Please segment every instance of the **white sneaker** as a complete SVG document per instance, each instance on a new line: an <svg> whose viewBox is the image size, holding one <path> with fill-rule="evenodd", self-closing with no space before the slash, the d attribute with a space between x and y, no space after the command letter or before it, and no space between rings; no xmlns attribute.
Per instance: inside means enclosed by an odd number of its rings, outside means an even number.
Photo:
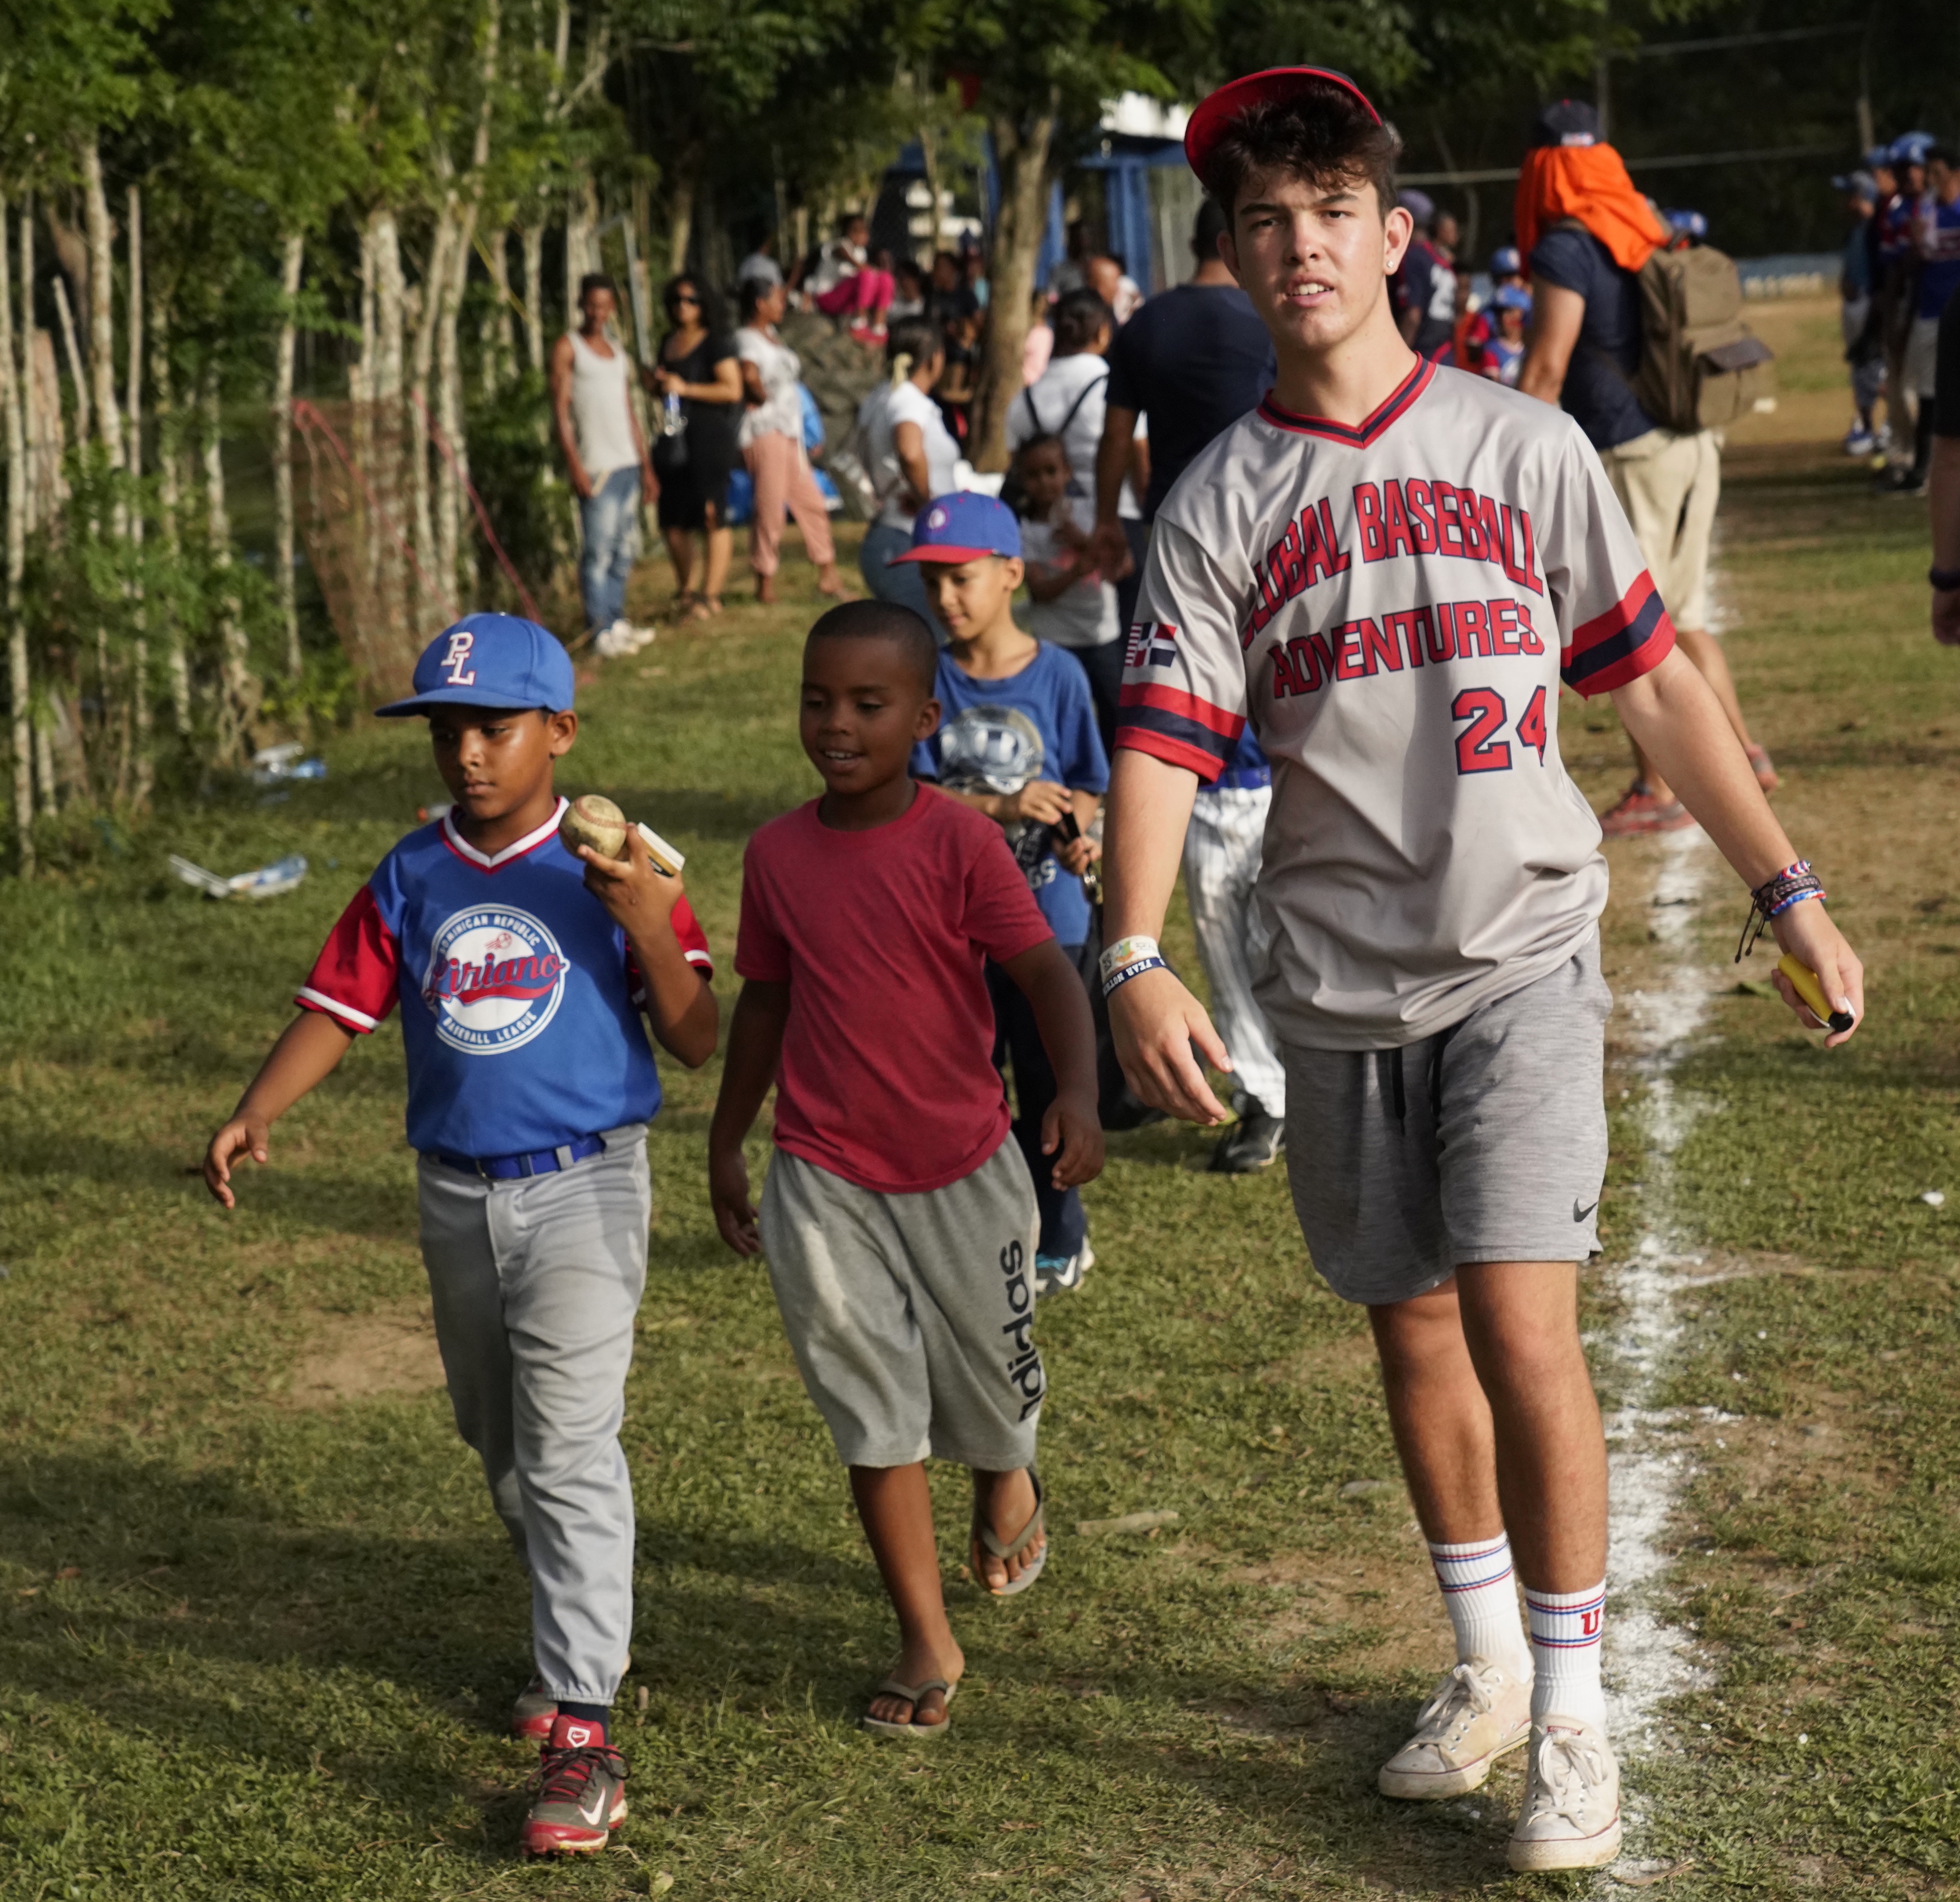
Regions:
<svg viewBox="0 0 1960 1902"><path fill-rule="evenodd" d="M1386 1796L1414 1800L1435 1800L1462 1795L1482 1786L1497 1758L1524 1743L1530 1733L1531 1680L1516 1680L1497 1665L1468 1662L1458 1664L1444 1677L1418 1716L1414 1734L1380 1769L1377 1786Z"/></svg>
<svg viewBox="0 0 1960 1902"><path fill-rule="evenodd" d="M637 650L632 638L624 622L616 622L594 637L593 650L600 658L607 660L624 657Z"/></svg>
<svg viewBox="0 0 1960 1902"><path fill-rule="evenodd" d="M1507 1846L1509 1865L1515 1871L1530 1872L1592 1868L1610 1863L1618 1856L1621 1843L1618 1770L1612 1748L1599 1727L1579 1720L1552 1715L1532 1727L1524 1804Z"/></svg>

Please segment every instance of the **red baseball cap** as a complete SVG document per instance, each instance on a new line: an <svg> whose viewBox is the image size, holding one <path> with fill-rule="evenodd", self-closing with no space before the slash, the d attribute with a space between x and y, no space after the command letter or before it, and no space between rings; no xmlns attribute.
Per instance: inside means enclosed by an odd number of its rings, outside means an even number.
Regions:
<svg viewBox="0 0 1960 1902"><path fill-rule="evenodd" d="M1378 125L1381 122L1379 113L1355 83L1346 75L1331 69L1303 65L1266 69L1230 81L1208 95L1191 113L1183 140L1188 163L1201 177L1204 163L1233 119L1250 107L1291 99L1305 90L1304 81L1328 82L1349 94Z"/></svg>

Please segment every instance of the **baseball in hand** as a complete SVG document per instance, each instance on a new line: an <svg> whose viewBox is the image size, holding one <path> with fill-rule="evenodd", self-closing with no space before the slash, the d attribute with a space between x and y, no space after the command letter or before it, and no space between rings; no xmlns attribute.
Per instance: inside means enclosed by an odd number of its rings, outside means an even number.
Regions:
<svg viewBox="0 0 1960 1902"><path fill-rule="evenodd" d="M571 803L559 824L560 837L567 850L575 856L580 846L587 846L603 857L624 858L628 824L620 808L612 801L600 795L585 795Z"/></svg>

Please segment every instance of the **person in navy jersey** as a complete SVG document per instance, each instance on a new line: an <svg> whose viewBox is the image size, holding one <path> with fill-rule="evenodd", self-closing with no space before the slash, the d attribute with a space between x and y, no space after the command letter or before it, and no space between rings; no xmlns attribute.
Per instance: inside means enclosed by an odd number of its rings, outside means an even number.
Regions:
<svg viewBox="0 0 1960 1902"><path fill-rule="evenodd" d="M1454 232L1454 224L1424 192L1410 188L1401 192L1398 201L1414 221L1415 234L1389 287L1398 327L1405 341L1419 354L1440 362L1453 362L1457 277L1453 255L1444 237Z"/></svg>
<svg viewBox="0 0 1960 1902"><path fill-rule="evenodd" d="M1013 596L1024 577L1019 522L1004 503L975 492L936 498L916 518L912 549L894 560L921 564L934 612L951 638L939 662L934 695L942 708L939 729L915 751L913 776L934 783L1001 824L1047 923L1066 952L1078 962L1093 922L1082 874L1100 853L1090 832L1109 774L1087 677L1071 655L1025 635L1012 619ZM1030 1005L997 968L989 968L998 1025L1013 1068L1018 1114L1013 1128L1035 1180L1042 1220L1035 1277L1039 1294L1074 1287L1093 1260L1078 1191L1055 1188L1042 1166L1041 1127L1057 1086Z"/></svg>
<svg viewBox="0 0 1960 1902"><path fill-rule="evenodd" d="M714 1054L718 1026L708 949L678 878L657 870L632 829L617 860L564 844L553 767L576 740L573 667L558 640L533 622L486 613L468 616L432 641L415 666L412 697L377 710L383 717L426 716L437 765L456 804L393 848L347 907L296 999L301 1008L207 1153L203 1173L214 1196L232 1207L231 1168L246 1155L266 1162L271 1127L399 1005L408 1070L407 1136L418 1153L421 1235L441 1352L460 1433L482 1459L493 1502L530 1577L535 1672L513 1716L515 1731L542 1744L541 1766L520 1846L534 1856L596 1852L625 1815L625 1765L606 1727L632 1639L634 1506L619 1429L647 1256L651 1197L644 1136L661 1094L647 1033L691 1069Z"/></svg>

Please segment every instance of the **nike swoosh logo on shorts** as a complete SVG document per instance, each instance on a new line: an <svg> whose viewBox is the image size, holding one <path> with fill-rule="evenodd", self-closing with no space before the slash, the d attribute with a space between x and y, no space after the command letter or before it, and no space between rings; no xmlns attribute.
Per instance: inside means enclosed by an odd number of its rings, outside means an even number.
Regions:
<svg viewBox="0 0 1960 1902"><path fill-rule="evenodd" d="M1596 1210L1599 1205L1598 1198L1591 1204L1582 1208L1575 1197L1573 1207L1573 1218L1575 1223L1583 1223Z"/></svg>

